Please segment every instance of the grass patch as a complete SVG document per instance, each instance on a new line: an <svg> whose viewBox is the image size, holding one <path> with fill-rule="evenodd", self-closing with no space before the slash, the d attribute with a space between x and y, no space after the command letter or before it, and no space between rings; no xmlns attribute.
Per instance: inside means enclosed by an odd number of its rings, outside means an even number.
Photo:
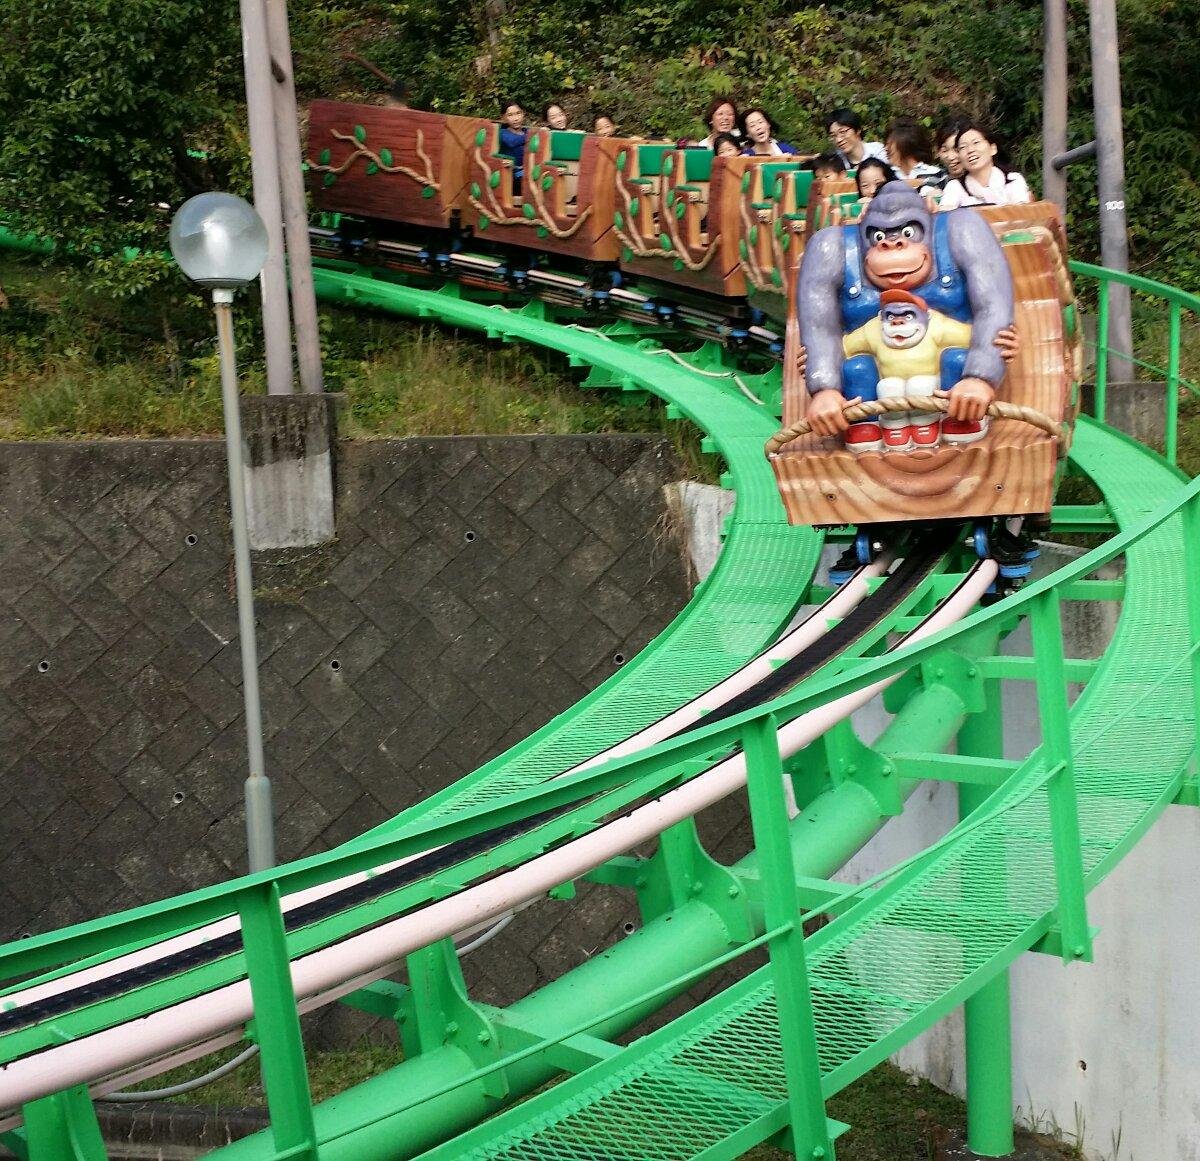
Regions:
<svg viewBox="0 0 1200 1161"><path fill-rule="evenodd" d="M950 1133L966 1131L966 1103L923 1080L912 1078L888 1063L871 1071L829 1102L828 1114L853 1126L837 1143L838 1161L936 1161L939 1149ZM400 1048L392 1045L369 1045L343 1051L313 1052L309 1057L310 1085L314 1102L330 1098L401 1062ZM194 1092L173 1099L178 1103L228 1108L264 1107L265 1102L258 1059L249 1060L225 1078ZM241 1049L228 1049L141 1084L136 1089L159 1089L199 1077L236 1054ZM1081 1157L1079 1150L1062 1140L1063 1133L1040 1136L1019 1132L1019 1141L1038 1144L1054 1155L1065 1159ZM793 1161L793 1155L772 1145L761 1145L745 1155L747 1161Z"/></svg>
<svg viewBox="0 0 1200 1161"><path fill-rule="evenodd" d="M215 436L222 431L220 384L210 313L199 297L165 292L126 302L90 295L69 273L25 256L0 251L0 282L9 297L9 309L0 311L0 439L69 439ZM323 306L321 332L327 389L347 396L342 434L355 439L459 434L532 435L646 433L670 438L688 477L716 482L717 462L699 450L701 432L689 423L668 421L661 402L608 389L583 389L563 356L522 345L497 345L472 335L380 315ZM263 361L252 302L238 313L239 364L247 391L262 391Z"/></svg>
<svg viewBox="0 0 1200 1161"><path fill-rule="evenodd" d="M347 1050L314 1052L309 1055L309 1081L313 1101L318 1102L336 1095L399 1063L402 1057L399 1048L393 1045L366 1045ZM226 1076L192 1092L172 1098L173 1103L210 1106L220 1108L253 1108L266 1106L259 1059L254 1056ZM159 1090L188 1082L206 1074L237 1055L245 1047L240 1045L208 1056L131 1087L131 1091Z"/></svg>

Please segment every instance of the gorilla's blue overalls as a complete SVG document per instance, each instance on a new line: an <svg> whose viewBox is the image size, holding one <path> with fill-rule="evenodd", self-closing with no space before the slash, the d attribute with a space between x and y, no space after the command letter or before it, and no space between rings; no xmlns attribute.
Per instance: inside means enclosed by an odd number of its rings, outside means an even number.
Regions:
<svg viewBox="0 0 1200 1161"><path fill-rule="evenodd" d="M937 310L961 322L971 323L972 315L964 276L951 255L946 215L936 215L933 220L931 248L934 260L934 276L923 285L910 291L925 300L930 310ZM879 314L881 291L864 276L858 224L842 226L845 256L845 274L840 300L844 332L849 333ZM857 355L843 362L842 391L846 399L876 400L880 372L872 355ZM963 371L968 351L962 348L948 348L942 352L940 363L941 389L947 392L963 378Z"/></svg>

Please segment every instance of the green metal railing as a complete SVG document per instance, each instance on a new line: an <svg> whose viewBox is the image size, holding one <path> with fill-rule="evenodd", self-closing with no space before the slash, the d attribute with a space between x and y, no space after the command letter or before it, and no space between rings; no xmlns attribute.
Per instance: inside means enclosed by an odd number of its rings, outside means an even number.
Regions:
<svg viewBox="0 0 1200 1161"><path fill-rule="evenodd" d="M931 858L1046 791L1061 955L1067 962L1091 957L1075 769L1083 748L1073 745L1068 718L1066 683L1077 675L1064 656L1061 602L1085 577L1179 518L1188 577L1200 577L1200 479L1105 544L993 608L976 611L954 627L833 676L820 677L766 705L624 758L540 784L505 790L368 835L339 850L147 907L0 948L0 979L13 981L9 993L77 968L99 963L236 914L242 923L243 950L216 962L54 1020L53 1027L29 1028L0 1037L0 1063L158 1010L234 981L249 979L255 1010L252 1035L262 1045L264 1077L276 1158L315 1158L323 1145L361 1129L365 1122L347 1119L335 1133L320 1132L314 1120L289 961L400 913L442 898L482 875L526 861L544 847L586 832L638 800L671 789L699 768L739 749L746 755L748 795L763 892L762 932L666 981L641 990L610 1010L456 1077L433 1097L488 1079L514 1064L650 1001L664 998L692 980L756 948L767 946L778 1008L789 1120L800 1156L831 1157L833 1132L823 1110L830 1077L822 1078L801 912L784 803L777 727L826 703L968 648L973 641L997 636L1022 615L1030 616L1045 768L996 806L982 806L965 824L924 851L840 896L842 903L918 874ZM285 933L283 896L551 810L562 815L428 881L393 890L349 912ZM1180 374L1183 315L1200 313L1200 298L1149 280L1072 262L1072 273L1099 282L1095 414L1102 423L1109 407L1108 284L1121 281L1144 297L1169 303L1166 367L1134 361L1165 379L1165 456L1173 466L1178 458L1179 392L1200 390ZM1169 676L1190 665L1195 722L1200 724L1200 587L1187 587L1188 646L1158 683L1145 687L1131 707L1151 699ZM49 1104L29 1105L29 1125L52 1122ZM767 512L774 496L759 496L759 510ZM896 804L880 799L883 814Z"/></svg>
<svg viewBox="0 0 1200 1161"><path fill-rule="evenodd" d="M1111 360L1115 357L1162 379L1165 387L1165 456L1174 466L1178 459L1179 406L1181 387L1195 396L1200 396L1200 384L1181 375L1182 328L1184 312L1200 320L1200 296L1138 275L1124 273L1085 263L1072 261L1068 263L1071 274L1097 283L1097 332L1094 344L1088 343L1095 353L1095 391L1094 418L1106 423ZM1127 286L1143 300L1168 304L1167 361L1164 367L1130 354L1114 352L1110 346L1110 310L1108 288L1115 284Z"/></svg>
<svg viewBox="0 0 1200 1161"><path fill-rule="evenodd" d="M280 1157L309 1155L311 1107L287 960L334 937L325 924L284 937L280 895L342 876L557 805L599 794L550 826L560 839L596 823L602 815L675 782L688 763L742 747L748 759L748 782L756 844L763 853L769 950L780 991L784 1041L792 1047L787 1067L795 1129L821 1149L827 1144L823 1120L815 1120L815 1036L808 1004L803 943L796 924L795 885L782 860L790 859L775 730L781 723L886 678L896 676L985 631L996 630L1018 613L1032 614L1043 726L1053 771L1048 775L1064 959L1087 958L1089 946L1065 696L1066 683L1059 612L1060 586L1086 577L1181 513L1191 535L1186 538L1190 569L1200 576L1200 483L1198 479L1152 515L1053 575L1032 584L1003 604L976 612L957 625L857 667L852 673L817 681L764 706L677 739L447 820L418 823L403 837L379 838L170 901L0 949L0 973L9 978L94 955L101 948L144 946L237 911L242 918L246 954L224 965L226 978L251 977L272 1119L287 1140L277 1140ZM185 988L179 980L142 989L132 1006L129 998L97 1006L86 1021L65 1017L35 1037L44 1044L123 1021L212 987L211 973L202 968ZM1200 691L1200 588L1191 588L1187 598L1193 638L1188 656L1197 670L1195 690ZM512 842L489 865L528 858L531 846L557 840L544 829ZM391 895L383 902L391 913L436 896L427 883ZM35 1048L24 1033L14 1033L2 1041L2 1058L8 1060ZM483 868L465 863L456 878L466 879ZM372 921L360 912L354 927Z"/></svg>

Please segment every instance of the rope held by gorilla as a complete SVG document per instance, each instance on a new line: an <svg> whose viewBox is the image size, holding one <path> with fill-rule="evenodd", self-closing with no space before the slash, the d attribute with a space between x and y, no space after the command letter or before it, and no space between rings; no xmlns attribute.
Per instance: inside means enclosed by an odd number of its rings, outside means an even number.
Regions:
<svg viewBox="0 0 1200 1161"><path fill-rule="evenodd" d="M949 397L945 395L891 397L886 399L855 403L844 408L842 414L851 423L867 420L889 412L928 411L946 412L949 408ZM1058 423L1046 414L1030 407L995 400L987 407L987 415L995 418L1017 420L1043 431L1062 444L1064 452L1070 441L1070 428L1065 424ZM766 442L765 449L768 456L773 456L794 440L811 432L812 428L805 418L779 431Z"/></svg>

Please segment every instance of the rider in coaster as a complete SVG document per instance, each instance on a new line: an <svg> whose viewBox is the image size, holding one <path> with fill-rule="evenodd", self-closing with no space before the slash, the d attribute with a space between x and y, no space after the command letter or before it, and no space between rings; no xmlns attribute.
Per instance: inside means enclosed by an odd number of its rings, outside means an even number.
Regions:
<svg viewBox="0 0 1200 1161"><path fill-rule="evenodd" d="M1011 335L1014 313L1012 281L1004 254L985 220L969 209L932 216L924 200L904 182L891 182L876 194L859 223L820 230L807 245L799 274L797 302L810 398L806 417L816 435L831 437L843 434L849 449L879 450L883 445L883 427L876 421L849 424L842 412L847 403L877 399L881 372L872 354L844 358L843 336L879 316L883 291L903 290L919 296L927 306L971 327L969 348L951 348L941 353L940 381L949 389L949 407L940 433L947 443L969 443L984 436L986 412L1005 373L997 338L1003 330Z"/></svg>

